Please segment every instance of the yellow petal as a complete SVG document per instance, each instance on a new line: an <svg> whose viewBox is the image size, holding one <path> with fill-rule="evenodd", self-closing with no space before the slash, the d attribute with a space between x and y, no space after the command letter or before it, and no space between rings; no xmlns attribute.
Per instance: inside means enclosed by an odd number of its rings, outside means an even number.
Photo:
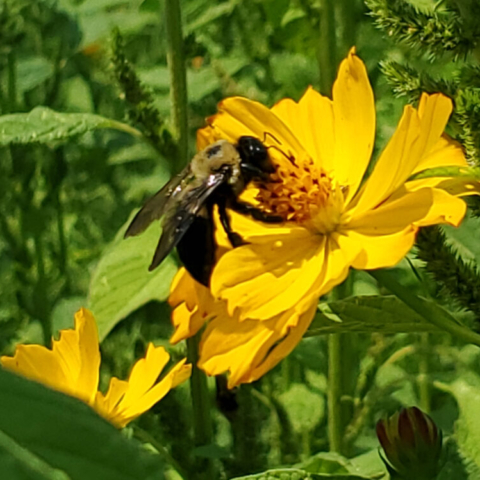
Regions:
<svg viewBox="0 0 480 480"><path fill-rule="evenodd" d="M299 102L297 103L290 99L285 99L277 103L272 110L290 129L294 135L298 138L303 147L317 164L330 174L334 169L335 142L333 105L331 100L323 96L310 86Z"/></svg>
<svg viewBox="0 0 480 480"><path fill-rule="evenodd" d="M215 301L208 288L195 281L188 273L185 268L181 268L177 273L172 283L170 296L168 300L173 309L171 318L175 331L169 342L173 344L190 337L194 335L201 329L205 322L211 318L215 313Z"/></svg>
<svg viewBox="0 0 480 480"><path fill-rule="evenodd" d="M354 218L348 223L348 229L357 231L367 235L389 235L403 231L410 225L420 225L442 223L449 223L457 226L465 214L465 202L438 189L424 188L410 192L405 187L396 191L396 195L376 209Z"/></svg>
<svg viewBox="0 0 480 480"><path fill-rule="evenodd" d="M465 216L467 207L465 202L462 199L455 197L444 191L439 189L433 189L433 196L434 200L432 205L427 214L423 216L420 220L415 222L415 226L426 226L440 224L449 224L453 226L458 227Z"/></svg>
<svg viewBox="0 0 480 480"><path fill-rule="evenodd" d="M3 367L13 372L62 392L72 395L75 390L75 386L70 379L65 374L63 367L55 356L45 347L37 345L19 345L16 349L14 357L2 356L0 360Z"/></svg>
<svg viewBox="0 0 480 480"><path fill-rule="evenodd" d="M82 308L75 315L75 324L78 331L78 345L80 361L80 369L77 386L79 392L84 392L88 397L87 403L91 403L94 401L99 381L99 372L101 359L100 356L98 334L97 326L94 318L92 314L89 310Z"/></svg>
<svg viewBox="0 0 480 480"><path fill-rule="evenodd" d="M314 317L317 310L317 301L313 302L308 310L300 315L297 324L289 329L287 334L283 340L275 344L274 348L269 350L269 353L262 363L257 366L248 376L246 375L240 379L241 383L249 383L257 380L273 368L283 359L292 352L301 340L304 334L310 325Z"/></svg>
<svg viewBox="0 0 480 480"><path fill-rule="evenodd" d="M343 282L347 278L350 267L356 258L361 252L361 246L342 233L338 232L334 232L329 237L326 245L325 254L326 259L322 273L318 278L316 283L311 288L310 294L315 296L317 299L321 296L331 291L336 286Z"/></svg>
<svg viewBox="0 0 480 480"><path fill-rule="evenodd" d="M23 345L18 347L13 358L2 357L2 365L20 374L49 386L62 392L76 397L88 403L93 405L98 385L100 358L97 328L92 313L82 308L75 314L75 330L61 330L59 341L53 341L52 350L36 345Z"/></svg>
<svg viewBox="0 0 480 480"><path fill-rule="evenodd" d="M308 156L300 142L283 121L264 105L241 97L232 97L224 100L218 105L219 113L209 119L210 124L218 137L223 138L233 143L237 142L240 137L245 135L257 137L268 146L272 145L276 147L269 150L270 157L280 163L286 162L285 155L293 155L298 158Z"/></svg>
<svg viewBox="0 0 480 480"><path fill-rule="evenodd" d="M128 381L128 388L122 400L122 404L135 404L155 383L164 367L168 363L170 356L167 352L164 347L155 347L151 342L148 346L146 356L136 362L130 374Z"/></svg>
<svg viewBox="0 0 480 480"><path fill-rule="evenodd" d="M349 231L347 236L362 246L362 253L356 257L352 265L355 269L375 269L389 267L393 266L399 263L411 249L415 241L415 236L418 229L412 225L397 233L389 235L374 235L364 234L360 231Z"/></svg>
<svg viewBox="0 0 480 480"><path fill-rule="evenodd" d="M115 422L118 426L123 427L143 413L147 411L163 398L169 391L185 381L191 376L191 364L185 365L186 359L183 359L159 382L147 391L140 397L131 402L127 400L127 394L118 406L116 414Z"/></svg>
<svg viewBox="0 0 480 480"><path fill-rule="evenodd" d="M193 310L196 306L198 302L193 278L188 273L184 267L181 267L177 272L172 281L170 288L170 294L168 300L169 305L173 308L184 302L189 310Z"/></svg>
<svg viewBox="0 0 480 480"><path fill-rule="evenodd" d="M312 319L315 311L317 302L309 299L308 303L303 299L301 305L269 320L261 321L248 319L240 322L237 317L230 317L226 311L216 319L209 323L200 343L200 356L199 367L206 371L209 375L216 375L230 370L228 383L229 389L239 384L253 381L268 370L272 368L296 346ZM305 312L299 313L298 308L306 308Z"/></svg>
<svg viewBox="0 0 480 480"><path fill-rule="evenodd" d="M462 166L466 167L468 166L463 149L460 144L452 139L444 133L440 138L425 156L421 160L411 173L414 174L423 170L447 166Z"/></svg>
<svg viewBox="0 0 480 480"><path fill-rule="evenodd" d="M216 136L214 131L211 127L207 126L207 127L197 130L196 141L197 152L198 151L204 150L207 146L215 142L220 139Z"/></svg>
<svg viewBox="0 0 480 480"><path fill-rule="evenodd" d="M422 135L422 139L423 143L422 148L423 152L428 153L437 142L443 133L453 108L451 99L441 94L430 95L426 93L423 93L420 100L418 108L418 114L421 120L422 128L423 130L429 133Z"/></svg>
<svg viewBox="0 0 480 480"><path fill-rule="evenodd" d="M105 396L98 390L95 400L95 404L94 407L97 412L114 423L115 414L115 410L119 402L120 402L128 388L128 382L119 379L115 377L111 377L108 390Z"/></svg>
<svg viewBox="0 0 480 480"><path fill-rule="evenodd" d="M405 107L402 117L396 131L381 155L373 171L358 196L355 207L357 214L373 209L404 184L439 140L447 122L451 111L451 100L440 94L422 96L421 104L418 112L409 105ZM459 159L455 151L453 163Z"/></svg>
<svg viewBox="0 0 480 480"><path fill-rule="evenodd" d="M170 389L189 378L191 371L191 365L185 365L186 358L180 362L159 382L155 384L161 372L170 358L164 347L156 347L150 342L145 357L137 361L133 368L128 381L121 381L114 377L110 382L109 390L105 396L99 392L96 397L95 407L99 413L117 426L121 428L150 408L168 393Z"/></svg>
<svg viewBox="0 0 480 480"><path fill-rule="evenodd" d="M346 202L356 193L370 160L374 144L375 128L375 109L373 92L369 82L365 66L352 49L346 59L341 62L337 79L333 87L333 108L335 139L335 157L334 161L335 177L341 186L349 186Z"/></svg>
<svg viewBox="0 0 480 480"><path fill-rule="evenodd" d="M248 239L253 243L235 249L223 255L214 269L211 282L211 288L214 296L227 300L229 314L233 314L234 309L238 307L241 320L248 318L268 319L294 306L310 288L321 272L325 256L324 253L325 237L313 234L306 229L292 228L288 233L267 235L254 239Z"/></svg>

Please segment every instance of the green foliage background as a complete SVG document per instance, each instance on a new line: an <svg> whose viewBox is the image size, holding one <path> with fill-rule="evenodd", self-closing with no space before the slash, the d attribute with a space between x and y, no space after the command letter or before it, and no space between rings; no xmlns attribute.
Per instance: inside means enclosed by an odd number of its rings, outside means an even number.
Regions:
<svg viewBox="0 0 480 480"><path fill-rule="evenodd" d="M112 374L124 379L135 359L143 355L148 341L166 345L175 360L186 355L185 347L167 345L172 331L165 299L178 263L174 254L152 275L145 274L159 234L158 224L136 239L123 242L123 231L137 208L182 166L182 153L171 129L170 79L167 64L163 0L0 0L0 353L12 354L17 343L49 343L52 335L73 325L73 313L81 306L89 306L96 316L102 339L103 384ZM229 394L211 379L209 386L214 409L214 444L195 446L188 385L181 386L136 422L139 427L163 447L169 456L148 455L136 440L122 438L89 413L75 411L83 405L65 406L63 397L0 374L0 465L11 465L10 478L179 478L167 459L172 456L190 478L201 478L207 462L220 478L290 479L299 478L379 478L385 473L374 432L375 421L403 406L417 405L429 412L448 437L447 459L440 478L480 479L477 418L480 396L480 357L478 349L449 337L382 288L365 272L353 272L350 281L351 299L324 298L307 336L293 353L263 379ZM392 134L406 101L417 102L421 91L443 91L455 99L456 110L448 131L464 145L469 160L478 167L480 142L479 25L473 20L480 9L478 0L447 1L352 0L182 0L187 69L189 137L188 152L193 155L195 134L220 100L230 95L243 95L270 105L284 97L298 99L310 84L326 93L325 42L333 38L336 49L327 52L337 65L354 44L365 63L377 98L377 154ZM417 249L393 271L394 277L412 292L450 311L456 319L478 331L479 297L478 201L471 200L472 214L460 229L429 229L421 233ZM37 395L38 405L51 413L65 407L71 414L65 423L85 414L90 430L77 433L87 442L99 432L119 443L99 463L115 465L115 455L132 456L131 471L120 477L94 469L83 474L75 467L95 453L73 445L82 454L70 464L31 445L8 421L8 411L16 406L15 396ZM344 332L344 411L344 457L328 452L326 335ZM40 429L50 439L60 434L43 423Z"/></svg>

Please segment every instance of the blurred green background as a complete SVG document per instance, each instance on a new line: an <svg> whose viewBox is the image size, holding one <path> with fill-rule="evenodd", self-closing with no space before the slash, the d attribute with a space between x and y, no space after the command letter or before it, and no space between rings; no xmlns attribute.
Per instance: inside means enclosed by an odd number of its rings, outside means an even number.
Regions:
<svg viewBox="0 0 480 480"><path fill-rule="evenodd" d="M77 137L70 132L63 137L26 145L14 144L0 148L0 353L11 354L17 343L49 343L50 334L72 325L74 312L81 306L90 306L98 318L102 337L109 333L102 345L103 373L124 377L150 341L167 345L172 330L165 298L177 264L174 255L147 282L146 271L159 232L155 226L137 243L122 243L122 232L135 210L181 166L173 150L158 148L158 142L139 139L125 131L86 128ZM124 55L153 99L154 113L165 122L159 135L169 139L170 104L163 2L159 0L0 0L0 114L25 113L40 105L66 113L96 114L143 129L132 113L131 103L119 80L119 54ZM298 100L310 84L322 90L322 44L326 29L321 29L321 0L185 0L181 1L186 52L190 134L189 155L195 154L195 131L204 125L204 118L215 113L217 103L227 96L240 95L271 105L285 96ZM326 429L326 349L324 336L305 339L290 357L258 383L241 389L236 395L237 411L229 412L228 398L219 393L215 421L216 446L198 455L221 460L228 477L297 462L328 448ZM353 336L347 360L353 367L346 390L351 393L349 456L369 452L376 469L382 469L373 432L374 419L403 405L418 404L422 394L418 376L428 371L446 381L453 379L466 369L480 366L480 357L474 347L458 347L443 335L403 334L392 336L376 333ZM335 62L339 63L353 45L367 66L377 101L377 153L392 134L406 100L396 98L381 72L378 62L388 60L405 63L433 75L451 76L457 67L450 53L434 60L428 53L399 44L376 28L367 8L360 0L334 2L332 30L336 41ZM168 446L173 456L184 465L192 465L193 438L187 385L172 393L139 422ZM458 410L452 395L437 390L424 401L442 427L451 432ZM480 258L480 249L469 241L479 228L473 219L462 230L450 233L450 240L468 260ZM420 284L411 263L404 261L395 271L396 277L417 293L439 293L435 285L425 277ZM377 286L365 273L354 274L353 295L379 294ZM439 2L420 0L410 3L430 12ZM175 359L185 355L184 346L169 347ZM112 29L120 31L116 52L112 54ZM460 317L470 319L469 313L459 312Z"/></svg>

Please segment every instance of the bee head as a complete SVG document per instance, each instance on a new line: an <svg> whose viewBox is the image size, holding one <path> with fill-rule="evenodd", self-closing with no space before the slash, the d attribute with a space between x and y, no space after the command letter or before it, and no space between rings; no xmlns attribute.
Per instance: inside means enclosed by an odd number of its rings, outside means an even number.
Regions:
<svg viewBox="0 0 480 480"><path fill-rule="evenodd" d="M250 136L243 136L238 139L237 149L240 155L242 172L248 177L252 178L257 177L263 180L268 180L268 174L275 172L275 168L269 157L267 147L257 138Z"/></svg>

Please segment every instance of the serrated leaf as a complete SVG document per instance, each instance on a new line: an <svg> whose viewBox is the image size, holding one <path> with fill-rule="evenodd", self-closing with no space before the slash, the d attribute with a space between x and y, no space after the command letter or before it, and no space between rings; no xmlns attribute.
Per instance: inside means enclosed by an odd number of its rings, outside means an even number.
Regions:
<svg viewBox="0 0 480 480"><path fill-rule="evenodd" d="M234 480L319 480L323 479L338 480L366 480L371 477L366 477L348 474L343 475L331 474L315 474L299 469L274 469L258 474L240 477L236 477Z"/></svg>
<svg viewBox="0 0 480 480"><path fill-rule="evenodd" d="M453 438L449 437L444 443L443 450L443 455L444 459L442 468L436 480L449 480L453 479L458 480L478 480L480 477L480 468L476 465L474 461L466 457L462 454Z"/></svg>
<svg viewBox="0 0 480 480"><path fill-rule="evenodd" d="M443 226L444 231L446 232L449 244L452 245L464 260L469 262L474 261L478 264L480 261L480 245L478 241L480 234L480 223L477 218L476 218L468 214L467 215L460 226L456 228L451 226Z"/></svg>
<svg viewBox="0 0 480 480"><path fill-rule="evenodd" d="M480 403L480 376L471 373L456 381L447 387L456 399L459 409L459 417L455 426L455 434L460 451L468 458L474 461L477 466L480 467L480 417L478 414L478 410Z"/></svg>
<svg viewBox="0 0 480 480"><path fill-rule="evenodd" d="M50 480L86 480L163 480L163 465L160 458L144 451L136 441L127 439L114 427L95 413L90 407L80 401L18 376L4 370L0 369L0 430L4 442L0 437L0 446L6 447L6 439L11 439L10 450L15 449L15 443L23 448L23 452L17 451L16 460L22 462L25 468L40 468L51 475L43 478ZM10 476L4 477L5 470L0 469L2 479L18 480ZM12 457L13 452L9 455L0 455L0 461ZM17 478L36 480L43 477L31 477L26 476ZM68 477L62 476L57 470L65 472Z"/></svg>
<svg viewBox="0 0 480 480"><path fill-rule="evenodd" d="M177 269L175 262L169 257L157 268L153 272L148 271L161 231L159 222L155 222L145 232L138 236L126 239L122 238L127 224L122 229L117 236L113 244L108 247L101 258L91 281L89 293L89 307L95 315L98 327L100 340L104 338L117 323L141 306L153 300L164 301L168 296L171 281Z"/></svg>
<svg viewBox="0 0 480 480"><path fill-rule="evenodd" d="M373 332L392 333L430 331L439 331L439 329L412 310L395 296L358 296L335 302L325 303L320 304L318 313L304 336L310 336L334 333L361 332Z"/></svg>
<svg viewBox="0 0 480 480"><path fill-rule="evenodd" d="M138 137L142 136L141 132L128 125L95 114L81 113L59 113L45 107L37 107L28 113L19 113L0 116L0 146L15 144L47 143L63 141L71 137L82 134L92 130L109 128L124 131Z"/></svg>

